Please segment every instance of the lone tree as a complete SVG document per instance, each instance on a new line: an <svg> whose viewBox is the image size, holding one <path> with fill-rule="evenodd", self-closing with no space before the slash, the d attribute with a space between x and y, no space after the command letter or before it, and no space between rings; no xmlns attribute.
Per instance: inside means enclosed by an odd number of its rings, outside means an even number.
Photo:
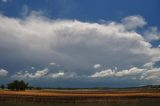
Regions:
<svg viewBox="0 0 160 106"><path fill-rule="evenodd" d="M17 80L14 81L8 84L8 89L12 90L21 91L27 89L28 85L28 83L25 83L22 79L21 81Z"/></svg>

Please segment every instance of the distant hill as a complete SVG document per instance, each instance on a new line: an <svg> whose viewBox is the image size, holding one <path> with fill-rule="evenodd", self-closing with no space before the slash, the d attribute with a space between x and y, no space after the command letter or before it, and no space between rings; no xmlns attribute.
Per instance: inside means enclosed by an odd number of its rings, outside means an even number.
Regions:
<svg viewBox="0 0 160 106"><path fill-rule="evenodd" d="M160 85L148 85L144 86L139 87L141 88L149 88L160 89Z"/></svg>
<svg viewBox="0 0 160 106"><path fill-rule="evenodd" d="M41 88L44 89L52 89L65 90L119 90L123 89L121 90L128 89L160 89L160 85L144 85L146 86L133 87L129 87L119 88L105 87L99 87L85 88L62 88L64 87L60 88L62 87L52 88Z"/></svg>

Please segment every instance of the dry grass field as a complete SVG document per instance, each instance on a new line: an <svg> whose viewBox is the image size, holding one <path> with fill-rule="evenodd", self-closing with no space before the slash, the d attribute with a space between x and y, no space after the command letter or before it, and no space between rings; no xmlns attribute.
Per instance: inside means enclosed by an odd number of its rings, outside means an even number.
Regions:
<svg viewBox="0 0 160 106"><path fill-rule="evenodd" d="M68 106L66 105L71 106L160 106L160 90L145 90L141 89L137 90L131 89L133 90L35 90L19 91L15 91L1 90L0 93L0 106Z"/></svg>

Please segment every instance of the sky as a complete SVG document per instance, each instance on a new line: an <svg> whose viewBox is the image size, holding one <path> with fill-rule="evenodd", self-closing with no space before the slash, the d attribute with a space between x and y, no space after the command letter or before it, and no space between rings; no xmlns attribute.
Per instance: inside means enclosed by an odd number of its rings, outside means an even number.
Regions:
<svg viewBox="0 0 160 106"><path fill-rule="evenodd" d="M123 87L130 87L155 84L160 84L160 22L159 24L160 15L158 11L160 10L160 1L158 0L100 0L21 0L0 0L0 84L5 84L14 80L23 80L27 82L31 85L43 87Z"/></svg>

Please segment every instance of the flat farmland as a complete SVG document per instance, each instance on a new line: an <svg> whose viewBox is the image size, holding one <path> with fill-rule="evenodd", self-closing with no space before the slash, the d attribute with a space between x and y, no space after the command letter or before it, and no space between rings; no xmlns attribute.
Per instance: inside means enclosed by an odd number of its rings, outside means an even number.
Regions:
<svg viewBox="0 0 160 106"><path fill-rule="evenodd" d="M133 106L131 105L136 106L160 106L160 90L154 90L148 89L150 90L136 89L132 89L130 90L35 90L19 91L15 91L1 90L0 93L0 106L55 106L65 105L73 106L71 105L80 106Z"/></svg>

